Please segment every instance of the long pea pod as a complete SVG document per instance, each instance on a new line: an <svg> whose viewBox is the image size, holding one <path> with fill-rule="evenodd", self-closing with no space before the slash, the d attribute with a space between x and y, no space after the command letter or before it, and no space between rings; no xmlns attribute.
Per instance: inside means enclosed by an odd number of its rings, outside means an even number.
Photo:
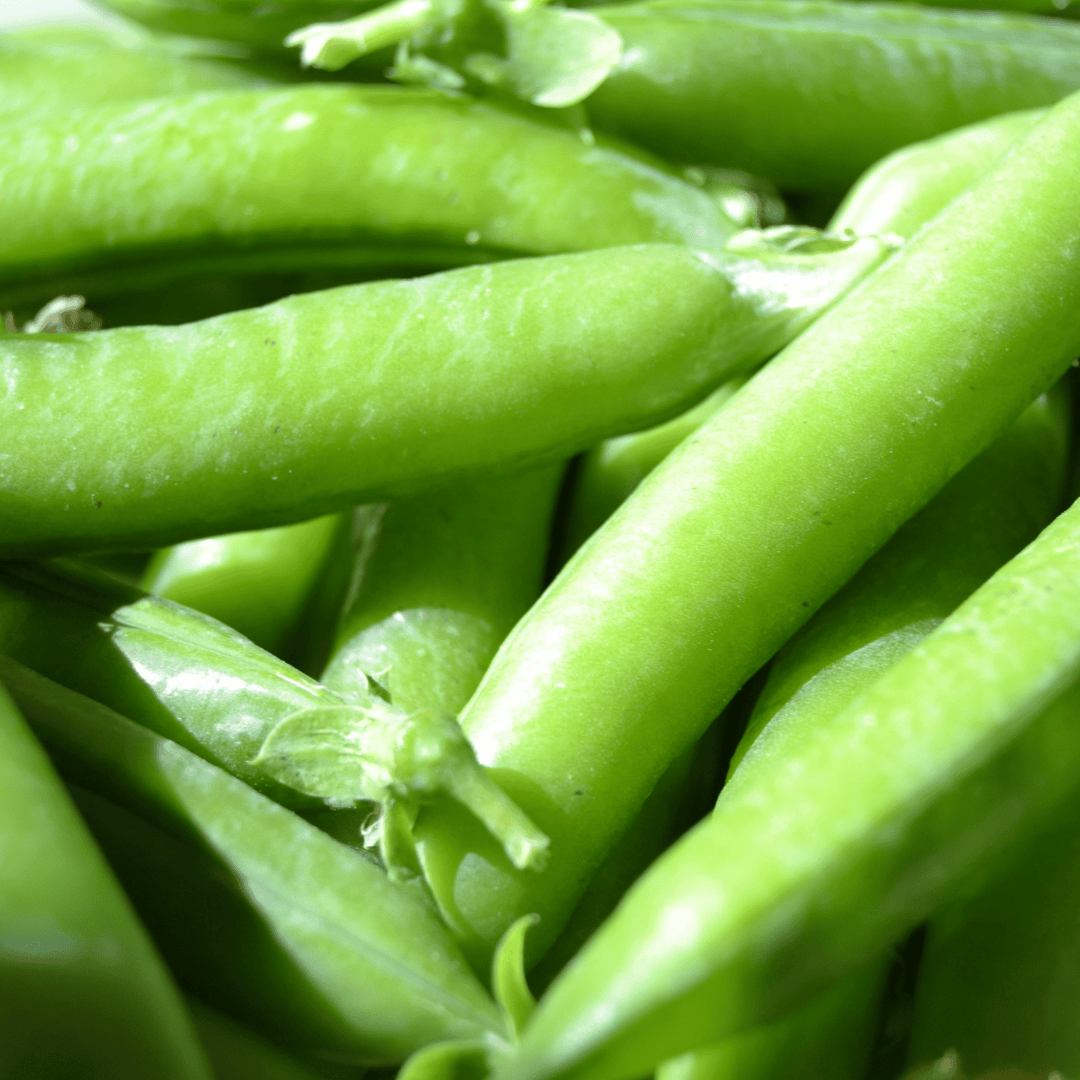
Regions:
<svg viewBox="0 0 1080 1080"><path fill-rule="evenodd" d="M992 118L895 151L871 167L853 186L829 222L829 229L835 231L850 229L861 234L894 234L908 238L966 188L986 174L1017 141L1027 135L1044 114L1046 110L1028 110Z"/></svg>
<svg viewBox="0 0 1080 1080"><path fill-rule="evenodd" d="M514 255L541 254L656 241L717 248L736 228L709 194L636 157L581 141L573 132L480 103L414 88L303 85L271 90L190 95L113 106L4 129L0 138L0 224L6 239L0 262L0 299L12 308L60 293L107 296L217 273L262 275L302 270L366 275L388 267L441 268Z"/></svg>
<svg viewBox="0 0 1080 1080"><path fill-rule="evenodd" d="M431 0L393 0L384 7L341 24L316 24L291 36L305 62L335 68L379 45L402 42L395 71L400 79L512 94L543 107L584 106L590 123L675 161L746 169L796 191L842 192L875 160L897 148L1003 112L1051 104L1080 86L1080 27L1024 15L934 10L903 4L854 4L816 0L653 0L567 11L539 3L514 4L491 0L462 4Z"/></svg>
<svg viewBox="0 0 1080 1080"><path fill-rule="evenodd" d="M175 986L46 757L4 688L0 685L0 789L3 803L0 841L0 1075L65 1080L74 1075L139 1080L151 1075L166 1080L210 1080L211 1074Z"/></svg>
<svg viewBox="0 0 1080 1080"><path fill-rule="evenodd" d="M535 911L543 917L532 938L536 957L559 930L594 867L628 826L662 771L704 730L734 693L891 535L1065 371L1080 347L1080 287L1072 245L1080 243L1079 216L1062 207L1061 194L1080 165L1080 97L1063 103L991 173L753 378L718 415L668 457L578 553L508 638L460 720L482 761L551 839L551 861L541 880L516 873L477 830L422 813L415 827L422 863L445 918L471 953L483 955L517 917ZM1029 269L1020 281L1010 269L1019 264Z"/></svg>
<svg viewBox="0 0 1080 1080"><path fill-rule="evenodd" d="M296 629L332 548L339 522L334 514L289 526L200 539L159 551L147 567L141 583L147 591L218 619L266 650L279 655Z"/></svg>
<svg viewBox="0 0 1080 1080"><path fill-rule="evenodd" d="M352 584L339 620L334 648L320 681L344 695L367 693L371 678L384 687L393 703L406 709L433 708L456 715L472 695L499 644L540 592L555 504L563 467L554 467L452 488L423 497L367 509L366 529L355 556Z"/></svg>
<svg viewBox="0 0 1080 1080"><path fill-rule="evenodd" d="M216 764L287 806L312 809L315 797L331 795L336 805L349 806L360 800L377 802L389 811L441 793L468 804L499 834L516 864L538 866L546 842L477 763L471 749L452 719L429 710L396 710L377 699L347 701L212 618L161 599L100 572L75 565L6 564L0 571L0 651L64 686L97 700ZM296 755L283 752L298 731L328 739L343 758L332 792L310 791L294 782Z"/></svg>
<svg viewBox="0 0 1080 1080"><path fill-rule="evenodd" d="M180 327L141 327L59 335L0 334L0 556L162 545L221 532L285 524L359 503L412 494L473 475L558 461L619 431L640 429L689 407L720 381L758 366L876 266L889 249L874 238L847 241L784 229L740 235L716 253L656 244L466 268L411 281L369 283L294 298Z"/></svg>
<svg viewBox="0 0 1080 1080"><path fill-rule="evenodd" d="M1069 443L1070 397L1063 383L1033 403L1007 433L958 474L921 512L913 518L778 652L730 767L735 777L745 759L748 770L767 769L798 747L799 734L825 725L916 644L1052 519L1064 500ZM870 972L846 977L853 985L830 992L831 1007L824 1000L800 1010L801 1018L778 1022L774 1031L738 1037L713 1049L689 1055L680 1066L661 1070L662 1080L681 1078L680 1068L695 1080L755 1077L755 1069L771 1068L784 1076L825 1074L856 1075L864 1071L877 1010ZM804 1042L819 1040L820 1050L810 1053ZM884 971L880 962L876 964L878 992Z"/></svg>
<svg viewBox="0 0 1080 1080"><path fill-rule="evenodd" d="M69 781L100 795L79 801L181 981L192 991L284 1044L346 1063L396 1061L433 1040L457 1038L504 1039L501 1017L418 891L390 882L379 867L209 763L102 706L51 682L1 656L2 675ZM184 914L198 911L202 926Z"/></svg>

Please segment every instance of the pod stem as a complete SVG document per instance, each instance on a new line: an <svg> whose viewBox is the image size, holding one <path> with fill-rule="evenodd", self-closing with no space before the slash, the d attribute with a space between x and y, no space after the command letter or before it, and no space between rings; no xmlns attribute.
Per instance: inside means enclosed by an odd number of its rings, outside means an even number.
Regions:
<svg viewBox="0 0 1080 1080"><path fill-rule="evenodd" d="M337 71L352 61L377 50L404 41L428 23L433 9L432 0L393 0L387 4L354 19L335 23L318 23L294 31L285 40L286 47L301 47L301 66Z"/></svg>

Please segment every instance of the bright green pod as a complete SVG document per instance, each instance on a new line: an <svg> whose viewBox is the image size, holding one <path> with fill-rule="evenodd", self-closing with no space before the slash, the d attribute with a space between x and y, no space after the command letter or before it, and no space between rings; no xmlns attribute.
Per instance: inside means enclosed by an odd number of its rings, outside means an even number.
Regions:
<svg viewBox="0 0 1080 1080"><path fill-rule="evenodd" d="M646 242L720 247L736 228L709 194L636 157L583 141L570 130L463 98L412 88L308 85L273 90L178 96L6 128L0 133L0 230L6 238L0 261L0 302L15 309L61 293L105 297L228 272L253 276L301 270L372 275L393 267L440 268L514 256L547 254Z"/></svg>
<svg viewBox="0 0 1080 1080"><path fill-rule="evenodd" d="M205 538L158 551L147 568L141 583L147 591L210 616L231 627L265 650L280 654L300 620L331 549L339 521L335 514L284 527Z"/></svg>
<svg viewBox="0 0 1080 1080"><path fill-rule="evenodd" d="M7 693L0 685L0 824L0 1076L33 1080L69 1080L74 1076L106 1076L120 1080L210 1080L211 1074L179 994L49 762Z"/></svg>
<svg viewBox="0 0 1080 1080"><path fill-rule="evenodd" d="M94 28L65 26L0 33L0 115L6 126L25 129L53 118L113 104L205 91L248 90L271 85L267 79L256 77L194 45L183 46L142 35Z"/></svg>
<svg viewBox="0 0 1080 1080"><path fill-rule="evenodd" d="M362 508L353 527L358 531L352 581L338 625L335 646L320 681L345 696L368 693L369 679L379 682L395 705L406 709L433 708L457 715L472 695L499 644L540 593L552 522L563 466L553 466L519 475L451 488L421 498Z"/></svg>
<svg viewBox="0 0 1080 1080"><path fill-rule="evenodd" d="M1009 113L895 151L868 169L847 194L827 227L832 231L850 229L859 234L893 234L908 238L973 183L982 178L1018 140L1026 136L1045 114L1045 110L1030 110L1025 112Z"/></svg>
<svg viewBox="0 0 1080 1080"><path fill-rule="evenodd" d="M561 545L561 563L565 562L611 515L633 492L645 477L677 446L724 406L744 380L733 380L724 384L696 406L672 420L650 429L609 439L590 449L582 458L574 476Z"/></svg>
<svg viewBox="0 0 1080 1080"><path fill-rule="evenodd" d="M520 915L540 913L533 948L538 956L566 919L591 872L626 828L665 768L701 734L741 685L922 506L1062 375L1080 349L1080 286L1071 246L1080 243L1080 190L1075 214L1060 201L1080 166L1079 96L1062 104L993 171L754 377L719 414L667 458L577 554L506 641L460 720L480 758L551 840L551 864L535 881L513 870L481 834L449 816L421 815L415 828L425 872L448 922L471 952L483 955Z"/></svg>
<svg viewBox="0 0 1080 1080"><path fill-rule="evenodd" d="M0 658L3 677L69 781L102 795L102 805L79 799L115 868L181 982L191 991L298 1052L347 1064L398 1061L431 1041L456 1038L503 1039L502 1018L418 890L392 883L378 866L211 764L104 707L46 680L6 658Z"/></svg>
<svg viewBox="0 0 1080 1080"><path fill-rule="evenodd" d="M684 410L723 380L761 364L881 261L888 249L877 240L831 241L784 229L743 234L715 253L654 244L468 268L408 281L378 282L310 294L176 328L142 327L53 335L0 334L0 525L0 558L75 550L152 547L216 533L284 524L360 503L412 494L473 475L562 460L610 435L642 428Z"/></svg>

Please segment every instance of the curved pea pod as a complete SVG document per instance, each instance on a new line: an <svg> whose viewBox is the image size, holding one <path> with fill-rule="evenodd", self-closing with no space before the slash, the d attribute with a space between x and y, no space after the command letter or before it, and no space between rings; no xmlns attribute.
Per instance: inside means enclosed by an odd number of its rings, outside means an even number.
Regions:
<svg viewBox="0 0 1080 1080"><path fill-rule="evenodd" d="M982 178L1016 142L1025 137L1045 114L1045 110L1029 110L995 117L895 151L871 167L853 186L830 221L828 228L835 231L849 229L860 234L894 234L908 238L973 183Z"/></svg>
<svg viewBox="0 0 1080 1080"><path fill-rule="evenodd" d="M680 443L720 410L745 380L737 379L724 384L693 408L672 420L645 431L613 437L586 452L574 476L561 548L563 564L589 538L632 493L646 476Z"/></svg>
<svg viewBox="0 0 1080 1080"><path fill-rule="evenodd" d="M151 1076L172 1080L210 1080L211 1074L179 994L49 762L7 693L0 687L0 789L3 793L0 872L0 1075L62 1080L75 1075L97 1075L136 1080Z"/></svg>
<svg viewBox="0 0 1080 1080"><path fill-rule="evenodd" d="M712 1037L734 1033L794 1006L917 924L1000 849L1043 825L1075 791L1080 765L1080 514L1080 504L1067 511L925 639L840 711L812 727L795 729L733 775L712 816L658 861L560 981L554 984L499 1078L632 1077L652 1062Z"/></svg>
<svg viewBox="0 0 1080 1080"><path fill-rule="evenodd" d="M338 523L337 515L328 515L295 525L195 540L158 552L147 568L141 584L147 591L218 619L266 650L279 654L298 624L331 550Z"/></svg>
<svg viewBox="0 0 1080 1080"><path fill-rule="evenodd" d="M214 763L285 805L313 809L317 798L329 797L339 807L370 800L401 815L418 800L441 793L470 806L499 836L517 865L535 865L547 841L516 809L482 768L453 719L426 709L407 714L376 699L347 701L215 620L76 564L9 564L0 569L0 651L57 682L105 704ZM371 831L372 842L383 840L382 817Z"/></svg>
<svg viewBox="0 0 1080 1080"><path fill-rule="evenodd" d="M873 238L849 241L782 229L741 235L717 253L656 244L466 268L411 281L371 283L302 296L176 328L144 327L59 335L0 334L0 370L6 390L0 411L0 556L155 546L220 532L284 524L363 502L414 494L460 478L558 461L619 431L640 429L689 407L720 381L760 364L878 264L889 248Z"/></svg>
<svg viewBox="0 0 1080 1080"><path fill-rule="evenodd" d="M213 765L107 709L0 656L0 671L68 779L102 797L80 796L80 806L181 982L191 991L279 1041L311 1056L355 1064L398 1060L431 1041L457 1038L504 1039L501 1016L417 889L393 884L379 867Z"/></svg>
<svg viewBox="0 0 1080 1080"><path fill-rule="evenodd" d="M385 265L441 268L524 254L544 254L646 242L721 246L736 227L707 193L636 157L581 141L573 132L461 97L395 87L301 86L271 90L178 96L6 128L0 135L0 226L6 238L0 265L0 297L14 309L47 291L98 298L223 272L251 275L303 270L369 273Z"/></svg>
<svg viewBox="0 0 1080 1080"><path fill-rule="evenodd" d="M793 191L842 192L874 161L897 148L1000 113L1051 104L1080 87L1080 27L1024 15L934 10L906 4L852 4L815 0L666 0L597 6L582 12L488 0L456 5L441 0L398 0L335 27L319 24L291 36L306 61L336 67L376 46L401 40L397 77L507 92L540 106L560 107L583 103L590 123L674 161L748 170Z"/></svg>
<svg viewBox="0 0 1080 1080"><path fill-rule="evenodd" d="M551 864L535 882L514 871L477 830L423 813L416 823L418 848L443 915L469 949L482 955L517 916L539 912L534 958L558 932L592 870L627 827L665 767L703 732L736 691L892 534L1065 372L1080 347L1080 283L1072 252L1080 233L1059 199L1080 161L1080 96L1063 103L989 175L756 375L719 414L669 456L575 556L506 641L460 720L481 760L551 840ZM1020 283L1012 270L1018 264L1029 269Z"/></svg>
<svg viewBox="0 0 1080 1080"><path fill-rule="evenodd" d="M372 678L385 688L394 704L404 709L433 708L456 715L471 697L499 644L540 592L553 514L563 469L561 465L510 477L454 487L425 497L364 509L364 533L355 556L353 579L339 622L334 649L320 681L343 695L366 694Z"/></svg>
<svg viewBox="0 0 1080 1080"><path fill-rule="evenodd" d="M8 124L25 128L57 116L125 102L206 91L255 89L272 85L270 81L248 73L214 55L213 50L188 44L184 46L140 35L87 27L53 27L0 33L0 117Z"/></svg>

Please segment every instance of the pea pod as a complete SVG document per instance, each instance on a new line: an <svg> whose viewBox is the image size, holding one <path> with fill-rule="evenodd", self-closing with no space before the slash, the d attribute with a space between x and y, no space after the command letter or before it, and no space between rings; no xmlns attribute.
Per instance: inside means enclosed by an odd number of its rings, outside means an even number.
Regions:
<svg viewBox="0 0 1080 1080"><path fill-rule="evenodd" d="M1017 141L1027 135L1044 114L1045 110L1029 110L995 117L895 151L871 167L850 190L828 224L831 231L850 229L861 234L895 234L908 238L973 183L986 174Z"/></svg>
<svg viewBox="0 0 1080 1080"><path fill-rule="evenodd" d="M151 1076L180 1080L209 1080L211 1075L178 992L50 765L7 693L0 686L0 789L3 793L3 816L0 906L0 1075L62 1080L73 1075L100 1075L135 1080Z"/></svg>
<svg viewBox="0 0 1080 1080"><path fill-rule="evenodd" d="M656 241L720 247L736 228L710 196L652 164L608 148L585 144L570 131L461 98L398 87L304 86L263 91L181 95L6 128L0 137L0 224L6 239L0 262L0 300L13 309L69 292L95 299L227 272L250 276L305 271L369 274L386 267L442 268L520 254L541 254Z"/></svg>
<svg viewBox="0 0 1080 1080"><path fill-rule="evenodd" d="M82 796L79 803L107 844L110 858L186 987L288 1046L355 1064L397 1060L437 1038L503 1038L501 1017L417 891L391 883L377 866L209 763L115 713L0 657L4 677L69 780L104 795L100 803ZM203 926L184 916L192 910L202 912ZM111 807L105 797L129 808Z"/></svg>
<svg viewBox="0 0 1080 1080"><path fill-rule="evenodd" d="M481 760L551 839L551 865L535 882L514 871L477 830L422 813L415 828L426 875L448 921L472 954L484 955L504 928L523 913L541 913L533 955L539 955L566 918L590 871L627 827L663 770L703 731L735 692L909 518L1067 369L1080 346L1080 285L1071 256L1072 212L1062 210L1061 191L1080 164L1080 97L1060 106L992 172L754 377L718 415L675 451L576 555L503 645L461 721ZM1030 271L1019 284L1011 269L1019 264Z"/></svg>
<svg viewBox="0 0 1080 1080"><path fill-rule="evenodd" d="M338 626L334 651L320 680L342 694L365 693L372 678L388 690L391 701L408 710L428 707L456 715L470 698L499 644L540 592L554 506L563 469L559 466L455 488L369 510L366 531L356 555L353 581Z"/></svg>
<svg viewBox="0 0 1080 1080"><path fill-rule="evenodd" d="M375 47L399 41L398 78L514 94L538 106L565 107L582 103L596 130L614 133L674 161L746 169L794 191L843 192L873 161L900 147L1000 113L1051 104L1080 87L1080 27L1024 15L935 10L904 4L852 4L822 0L651 0L564 12L541 3L513 4L490 0L457 5L436 0L394 0L380 9L338 25L318 24L290 36L305 62L336 68Z"/></svg>
<svg viewBox="0 0 1080 1080"><path fill-rule="evenodd" d="M264 649L280 654L299 622L331 548L338 525L337 516L326 516L292 526L199 539L159 552L147 567L141 583L147 591L204 613L227 624Z"/></svg>
<svg viewBox="0 0 1080 1080"><path fill-rule="evenodd" d="M687 408L719 381L758 365L881 261L888 248L877 240L822 240L781 228L778 233L746 234L715 254L657 244L469 268L411 281L374 283L296 297L179 328L141 327L62 335L0 334L0 369L6 389L0 411L0 556L161 545L220 532L285 524L365 501L416 493L456 478L559 460L615 432L638 429ZM580 313L573 319L551 319L555 311Z"/></svg>
<svg viewBox="0 0 1080 1080"><path fill-rule="evenodd" d="M218 765L286 805L313 808L312 796L330 796L339 807L370 800L401 813L417 799L443 793L472 807L500 837L519 865L539 865L547 842L480 767L455 722L430 710L398 711L375 698L347 701L209 617L150 595L99 572L74 565L9 564L0 569L0 651L68 687L93 697ZM341 765L331 762L332 791L313 790L300 780L305 772L303 755L297 756L295 740L313 732L345 756ZM382 818L370 838L382 841Z"/></svg>

